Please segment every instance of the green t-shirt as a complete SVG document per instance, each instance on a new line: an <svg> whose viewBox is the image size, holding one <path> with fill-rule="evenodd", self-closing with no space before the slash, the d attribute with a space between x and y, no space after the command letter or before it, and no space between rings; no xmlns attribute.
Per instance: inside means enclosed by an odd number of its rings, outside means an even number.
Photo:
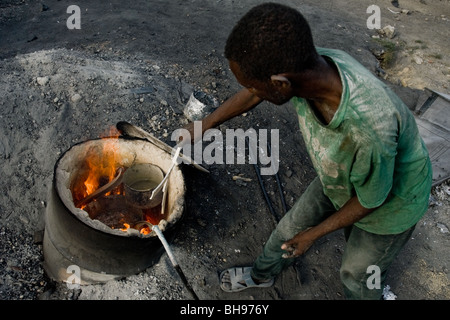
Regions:
<svg viewBox="0 0 450 320"><path fill-rule="evenodd" d="M299 124L309 155L321 181L326 194L337 209L341 208L348 200L356 194L361 204L367 208L374 208L383 205L373 212L354 224L364 230L378 234L395 234L404 231L417 223L426 211L431 188L432 174L431 164L426 147L419 134L415 120L411 111L392 91L351 56L340 50L317 48L318 53L327 59L331 59L338 68L343 88L340 104L336 113L328 125L319 120L306 99L295 97L292 101L299 117Z"/></svg>

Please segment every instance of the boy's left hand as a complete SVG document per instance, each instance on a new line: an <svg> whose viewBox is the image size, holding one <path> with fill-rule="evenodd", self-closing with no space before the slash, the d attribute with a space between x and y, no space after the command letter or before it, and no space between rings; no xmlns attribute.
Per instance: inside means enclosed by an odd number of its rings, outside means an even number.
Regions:
<svg viewBox="0 0 450 320"><path fill-rule="evenodd" d="M288 252L283 254L282 258L293 258L299 256L303 254L311 247L315 240L311 238L308 233L309 228L300 232L296 235L290 240L286 241L280 248Z"/></svg>

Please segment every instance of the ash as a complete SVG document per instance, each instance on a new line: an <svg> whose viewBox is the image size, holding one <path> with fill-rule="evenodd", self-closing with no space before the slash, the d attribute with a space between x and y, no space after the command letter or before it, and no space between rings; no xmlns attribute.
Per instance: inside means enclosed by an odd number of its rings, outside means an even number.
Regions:
<svg viewBox="0 0 450 320"><path fill-rule="evenodd" d="M42 247L36 244L33 236L26 232L19 232L3 226L0 229L0 300L35 299L48 289L49 282L45 275L41 264L42 256Z"/></svg>

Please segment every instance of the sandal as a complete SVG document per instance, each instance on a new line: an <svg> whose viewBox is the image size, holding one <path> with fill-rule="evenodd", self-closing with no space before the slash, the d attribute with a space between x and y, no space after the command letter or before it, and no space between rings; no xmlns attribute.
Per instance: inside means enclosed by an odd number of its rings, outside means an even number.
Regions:
<svg viewBox="0 0 450 320"><path fill-rule="evenodd" d="M269 287L273 285L275 279L271 279L268 281L260 283L259 284L255 283L251 276L251 271L252 267L234 267L236 268L231 268L224 271L220 275L220 286L223 291L228 292L238 292L249 288L256 287ZM230 278L231 290L229 287L225 286L222 280L227 271L229 274Z"/></svg>

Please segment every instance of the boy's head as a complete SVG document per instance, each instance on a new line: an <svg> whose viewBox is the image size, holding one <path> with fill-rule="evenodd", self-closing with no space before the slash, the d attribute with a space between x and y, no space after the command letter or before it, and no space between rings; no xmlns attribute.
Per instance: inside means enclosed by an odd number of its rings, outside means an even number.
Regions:
<svg viewBox="0 0 450 320"><path fill-rule="evenodd" d="M233 29L228 38L225 49L225 55L228 60L238 66L242 75L247 79L265 82L270 81L271 76L284 73L298 73L313 68L318 58L314 45L309 25L302 15L296 10L283 5L272 3L266 3L256 6L244 15Z"/></svg>

